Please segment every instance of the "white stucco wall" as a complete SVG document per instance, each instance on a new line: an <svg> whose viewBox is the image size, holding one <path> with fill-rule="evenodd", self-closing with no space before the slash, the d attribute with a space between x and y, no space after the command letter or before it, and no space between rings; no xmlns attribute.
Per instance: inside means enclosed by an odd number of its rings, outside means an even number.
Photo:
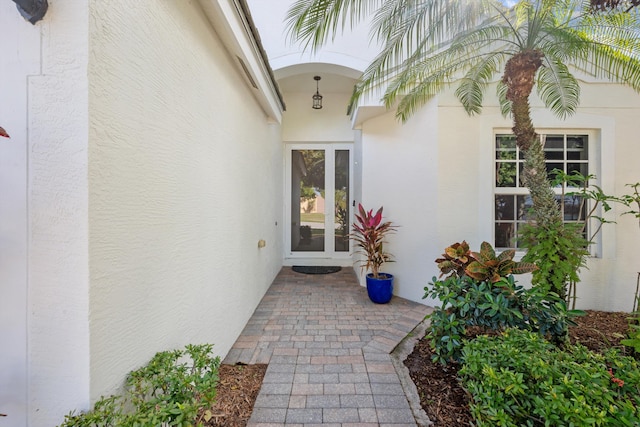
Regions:
<svg viewBox="0 0 640 427"><path fill-rule="evenodd" d="M465 239L475 248L484 240L493 241L492 204L493 157L494 143L492 136L495 129L510 130L511 121L501 117L493 99L487 99L487 106L479 117L469 118L450 93L440 97L440 134L451 136L440 143L442 149L440 177L439 204L450 208L448 215L441 215L441 246ZM594 134L591 172L597 175L599 185L609 195L619 195L629 191L623 184L638 182L640 178L636 157L638 152L637 135L640 130L640 125L635 119L640 111L640 96L630 89L608 83L582 82L581 103L578 112L565 120L558 119L542 106L534 95L532 114L534 125L544 131L569 129L590 131ZM597 256L588 260L588 268L581 271L581 281L578 286L578 308L626 311L631 310L639 262L635 255L640 238L640 232L635 221L628 217L619 217L624 207L614 204L614 210L605 216L618 223L603 226L600 241L594 249ZM456 158L456 167L469 173L461 176L448 174L447 167L451 158ZM464 211L456 200L467 201L477 215L465 219ZM525 285L529 281L525 275L519 278ZM478 179L469 181L470 177Z"/></svg>
<svg viewBox="0 0 640 427"><path fill-rule="evenodd" d="M354 142L354 132L351 127L350 120L346 113L350 95L342 93L328 93L323 91L323 108L318 110L311 108L312 102L311 97L312 93L284 93L287 109L283 117L282 140L287 143L298 142Z"/></svg>
<svg viewBox="0 0 640 427"><path fill-rule="evenodd" d="M0 293L0 335L2 342L0 346L0 412L9 416L0 420L4 425L27 426L27 375L28 369L27 300L28 289L27 274L28 223L27 210L27 160L28 145L27 122L27 76L38 73L40 65L40 27L34 27L22 19L12 2L0 3L0 98L0 124L11 135L11 139L0 138Z"/></svg>
<svg viewBox="0 0 640 427"><path fill-rule="evenodd" d="M396 295L434 305L436 301L422 300L424 286L438 273L434 260L449 244L466 239L475 251L483 240L493 242L493 188L494 130L509 131L512 122L501 115L489 90L482 115L469 118L451 92L446 92L430 103L402 126L394 117L392 112L365 121L362 127L362 201L370 208L385 207L385 217L401 226L396 235L391 237L389 247L397 261L384 267L396 276ZM596 157L591 170L599 176L598 184L607 194L619 195L630 192L623 184L639 182L637 136L640 132L640 124L634 119L640 111L640 96L627 88L606 83L583 82L581 103L578 113L564 121L556 118L533 97L533 121L538 128L549 130L575 129L593 131ZM617 221L616 225L605 225L596 251L598 255L588 261L588 268L581 271L582 282L578 285L578 308L630 311L640 262L636 256L640 237L637 221L630 216L620 217L623 207L617 204L607 218ZM529 282L528 276L518 276L523 285Z"/></svg>
<svg viewBox="0 0 640 427"><path fill-rule="evenodd" d="M511 122L500 115L493 99L489 96L482 114L471 118L465 113L451 93L446 93L439 97L439 116L440 152L438 186L439 226L439 246L440 250L456 241L467 240L473 249L477 249L482 241L493 241L493 169L494 147L493 134L495 130L509 131ZM582 89L581 106L578 112L565 120L559 120L546 110L534 96L532 100L532 117L537 128L549 131L568 129L593 131L594 155L591 171L598 176L598 184L607 194L620 195L628 191L623 184L637 182L640 178L635 159L638 150L635 141L640 125L632 119L640 110L640 97L630 89L606 83L583 82ZM578 308L627 311L631 309L636 276L639 264L634 255L640 236L637 224L632 218L618 216L624 209L619 205L614 205L614 210L606 215L608 219L618 221L617 225L605 225L601 234L601 240L595 249L597 256L589 259L588 268L581 271L582 282L578 285ZM429 255L431 270L436 272L433 256ZM528 284L528 276L519 276L521 283Z"/></svg>
<svg viewBox="0 0 640 427"><path fill-rule="evenodd" d="M451 243L465 239L476 249L483 240L493 241L493 133L495 129L510 130L511 121L500 116L493 89L487 93L483 115L469 118L450 91L442 95L403 126L395 120L392 112L375 117L381 112L372 107L359 112L355 125L362 128L361 144L356 144L363 179L356 179L355 195L361 191L364 204L384 205L387 217L402 226L389 244L398 261L384 268L396 274L396 294L422 302L423 288L437 271L433 260ZM579 114L562 121L554 117L532 96L534 125L547 129L583 129L593 131L599 158L594 161L600 184L607 193L619 195L629 191L623 184L640 181L637 165L639 124L635 118L640 110L640 95L621 86L598 82L588 76L578 75L583 81ZM312 67L345 66L355 70L363 70L376 53L376 44L369 44L366 22L354 31L349 30L316 52L302 50L302 45L291 43L281 22L293 0L248 0L252 14L277 75L307 71ZM635 255L640 236L636 221L630 216L620 218L621 207L617 206L611 215L619 224L605 226L597 251L598 257L589 260L589 269L581 271L582 281L579 288L579 307L608 310L630 310L637 272L640 268L640 262ZM285 140L318 141L321 134L330 135L343 132L341 122L310 120L307 95L285 94L288 103L296 107L285 116L284 131ZM388 167L384 174L377 173L377 167L384 163ZM529 282L524 275L520 281Z"/></svg>
<svg viewBox="0 0 640 427"><path fill-rule="evenodd" d="M233 61L195 2L142 1L90 1L90 126L89 139L91 310L91 399L120 388L127 372L145 363L157 351L181 347L189 343L215 343L214 351L224 357L282 265L281 219L282 215L282 156L279 125L269 124ZM266 239L266 248L258 249L258 239Z"/></svg>
<svg viewBox="0 0 640 427"><path fill-rule="evenodd" d="M362 127L362 203L365 208L376 210L383 205L385 219L399 226L396 233L389 236L387 249L394 257L395 261L384 265L383 270L394 275L394 294L416 301L422 301L429 268L429 254L438 235L438 219L442 212L436 203L438 186L439 151L438 142L438 117L437 104L432 102L403 125L395 117L394 113L390 112L364 123Z"/></svg>
<svg viewBox="0 0 640 427"><path fill-rule="evenodd" d="M87 89L88 28L86 4L70 0L60 0L51 5L45 19L36 26L42 40L39 49L40 67L25 77L28 87L27 113L28 117L28 264L28 374L29 426L49 426L74 408L82 409L88 405L89 375L88 297L87 154L88 112ZM16 50L30 49L18 40Z"/></svg>

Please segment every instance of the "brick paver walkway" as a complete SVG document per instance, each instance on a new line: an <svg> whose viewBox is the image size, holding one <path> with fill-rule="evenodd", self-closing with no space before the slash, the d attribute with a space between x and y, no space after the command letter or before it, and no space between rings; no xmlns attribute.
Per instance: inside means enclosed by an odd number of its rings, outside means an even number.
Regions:
<svg viewBox="0 0 640 427"><path fill-rule="evenodd" d="M295 427L330 426L335 427L416 426L416 422L391 359L392 350L429 312L429 307L396 297L389 304L377 305L368 300L365 288L359 286L352 268L343 268L342 272L325 275L308 275L297 273L285 266L277 277L223 363L269 363L268 368L258 397L248 427Z"/></svg>

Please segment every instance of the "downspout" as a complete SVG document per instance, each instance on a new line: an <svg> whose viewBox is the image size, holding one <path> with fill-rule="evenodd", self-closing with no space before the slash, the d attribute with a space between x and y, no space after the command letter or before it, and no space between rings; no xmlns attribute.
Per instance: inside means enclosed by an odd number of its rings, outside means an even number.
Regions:
<svg viewBox="0 0 640 427"><path fill-rule="evenodd" d="M45 15L48 9L48 0L13 0L16 4L18 10L23 17L31 23L35 25L35 23L42 19Z"/></svg>

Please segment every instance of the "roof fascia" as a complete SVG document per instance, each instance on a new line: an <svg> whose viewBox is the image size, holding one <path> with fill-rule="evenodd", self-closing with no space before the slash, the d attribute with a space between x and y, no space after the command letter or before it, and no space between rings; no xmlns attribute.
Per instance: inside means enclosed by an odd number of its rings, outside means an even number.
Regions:
<svg viewBox="0 0 640 427"><path fill-rule="evenodd" d="M225 46L254 96L268 117L275 122L281 123L282 114L285 109L285 105L265 52L261 44L257 30L251 18L246 2L242 0L198 0L209 21Z"/></svg>

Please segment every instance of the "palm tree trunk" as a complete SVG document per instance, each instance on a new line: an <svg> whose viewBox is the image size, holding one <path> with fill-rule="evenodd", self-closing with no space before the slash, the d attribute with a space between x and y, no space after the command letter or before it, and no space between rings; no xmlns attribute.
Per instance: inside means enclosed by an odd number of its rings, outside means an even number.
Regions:
<svg viewBox="0 0 640 427"><path fill-rule="evenodd" d="M542 65L543 53L533 50L522 52L510 58L505 67L503 81L507 86L507 99L512 102L513 131L516 138L516 143L523 154L525 159L523 166L523 183L529 190L532 198L534 215L539 226L560 221L562 217L547 175L543 145L532 123L530 111L529 98L534 84L537 71Z"/></svg>

